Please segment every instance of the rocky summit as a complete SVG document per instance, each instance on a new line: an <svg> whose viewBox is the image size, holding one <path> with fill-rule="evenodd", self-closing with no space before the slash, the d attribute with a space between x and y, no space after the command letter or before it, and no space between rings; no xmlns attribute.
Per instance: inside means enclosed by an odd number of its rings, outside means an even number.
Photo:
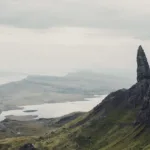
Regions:
<svg viewBox="0 0 150 150"><path fill-rule="evenodd" d="M137 57L137 81L140 82L136 85L139 86L140 92L139 90L141 96L140 98L142 102L142 106L139 112L136 122L137 125L138 123L150 125L150 70L148 62L144 51L142 47L143 46L139 46ZM138 90L137 91L138 93Z"/></svg>
<svg viewBox="0 0 150 150"><path fill-rule="evenodd" d="M150 79L150 70L148 62L144 51L142 47L143 46L139 46L137 56L137 66L138 64L137 73L137 81L139 82L144 79Z"/></svg>

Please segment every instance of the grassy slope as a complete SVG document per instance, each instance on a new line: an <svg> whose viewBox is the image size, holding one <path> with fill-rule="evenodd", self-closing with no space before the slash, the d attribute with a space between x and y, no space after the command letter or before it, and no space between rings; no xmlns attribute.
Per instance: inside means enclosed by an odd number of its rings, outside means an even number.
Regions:
<svg viewBox="0 0 150 150"><path fill-rule="evenodd" d="M115 110L110 113L106 118L101 119L100 120L98 116L89 120L82 124L78 125L76 123L80 122L86 118L88 114L82 116L61 128L57 131L50 134L46 136L35 139L33 138L23 137L19 139L8 139L0 141L1 150L4 147L8 146L10 150L16 150L17 145L20 145L29 141L31 142L30 138L31 138L33 143L41 150L144 150L149 150L150 148L150 136L149 131L150 129L145 127L146 126L138 126L134 127L134 126L130 124L135 120L137 109L133 109L135 110Z"/></svg>
<svg viewBox="0 0 150 150"><path fill-rule="evenodd" d="M44 139L39 142L44 145L42 147L46 147L50 150L124 150L136 150L145 149L145 150L149 149L150 137L149 132L146 131L150 130L144 127L146 126L142 126L132 127L134 126L130 124L134 121L135 115L136 110L132 111L123 112L119 111L115 111L108 116L108 117L101 121L98 121L97 119L86 122L85 124L69 130L67 129L62 129L57 133L54 134L56 135L50 135L49 138L45 137ZM117 120L113 119L117 117Z"/></svg>

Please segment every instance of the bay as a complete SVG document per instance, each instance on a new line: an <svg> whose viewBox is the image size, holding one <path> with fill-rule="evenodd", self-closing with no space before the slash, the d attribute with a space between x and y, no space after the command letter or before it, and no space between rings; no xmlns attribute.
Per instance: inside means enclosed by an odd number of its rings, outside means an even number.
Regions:
<svg viewBox="0 0 150 150"><path fill-rule="evenodd" d="M18 110L14 110L4 111L0 114L0 121L4 120L6 117L7 116L13 115L14 116L26 116L30 115L34 116L38 116L38 117L34 119L41 118L53 118L60 117L64 115L66 115L70 113L77 112L87 112L94 108L97 105L107 96L105 95L101 95L91 98L86 98L85 101L68 102L60 103L47 103L39 105L33 105L23 106L19 106L23 109ZM35 111L31 111L30 113L30 110L37 110Z"/></svg>

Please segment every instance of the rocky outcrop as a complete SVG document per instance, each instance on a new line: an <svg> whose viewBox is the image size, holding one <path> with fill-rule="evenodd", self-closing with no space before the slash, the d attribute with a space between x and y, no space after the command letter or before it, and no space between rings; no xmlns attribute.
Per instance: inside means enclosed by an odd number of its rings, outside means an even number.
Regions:
<svg viewBox="0 0 150 150"><path fill-rule="evenodd" d="M143 89L143 94L140 98L142 101L142 106L140 110L138 115L137 116L136 123L134 124L143 124L150 125L150 70L148 62L146 56L142 47L140 46L138 50L137 61L138 68L137 69L137 79L138 83L136 84L141 85L142 81L144 84L142 86L144 90ZM138 90L135 91L138 93ZM137 100L136 98L135 100Z"/></svg>
<svg viewBox="0 0 150 150"><path fill-rule="evenodd" d="M144 79L144 80L141 81L132 86L129 90L128 88L128 96L127 101L129 105L135 108L139 106L142 106L144 100L143 100L145 96L146 95L150 84L149 80Z"/></svg>
<svg viewBox="0 0 150 150"><path fill-rule="evenodd" d="M29 143L27 144L26 144L19 148L19 150L39 150L37 149L32 145L34 144Z"/></svg>
<svg viewBox="0 0 150 150"><path fill-rule="evenodd" d="M136 120L136 124L135 122L136 126L138 124L143 124L150 125L150 87L147 92L147 95L145 96L143 105L140 111Z"/></svg>
<svg viewBox="0 0 150 150"><path fill-rule="evenodd" d="M148 62L144 51L142 47L143 46L139 46L138 50L137 59L137 81L139 82L144 79L150 79L150 70Z"/></svg>
<svg viewBox="0 0 150 150"><path fill-rule="evenodd" d="M137 115L137 116L135 119L135 125L141 124L145 124L150 126L150 70L148 62L144 51L142 47L140 46L139 45L137 56L137 83L132 86L131 88L124 90L126 89L119 90L110 94L98 105L92 110L89 117L93 118L97 115L99 115L99 119L102 116L106 116L114 110L116 109L118 110L120 110L118 109L127 111L133 109L131 110L136 111Z"/></svg>
<svg viewBox="0 0 150 150"><path fill-rule="evenodd" d="M136 124L143 124L150 125L150 80L149 83L149 88L148 88L146 93L143 99L143 104L141 108L137 117L135 125Z"/></svg>

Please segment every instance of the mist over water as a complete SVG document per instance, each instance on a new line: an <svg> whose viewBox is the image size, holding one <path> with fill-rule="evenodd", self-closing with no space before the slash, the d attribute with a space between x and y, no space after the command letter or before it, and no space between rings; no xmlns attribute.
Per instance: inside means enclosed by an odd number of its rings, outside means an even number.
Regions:
<svg viewBox="0 0 150 150"><path fill-rule="evenodd" d="M11 76L0 76L0 85L6 84L12 82L19 81L26 78L28 76L22 75L13 75Z"/></svg>

